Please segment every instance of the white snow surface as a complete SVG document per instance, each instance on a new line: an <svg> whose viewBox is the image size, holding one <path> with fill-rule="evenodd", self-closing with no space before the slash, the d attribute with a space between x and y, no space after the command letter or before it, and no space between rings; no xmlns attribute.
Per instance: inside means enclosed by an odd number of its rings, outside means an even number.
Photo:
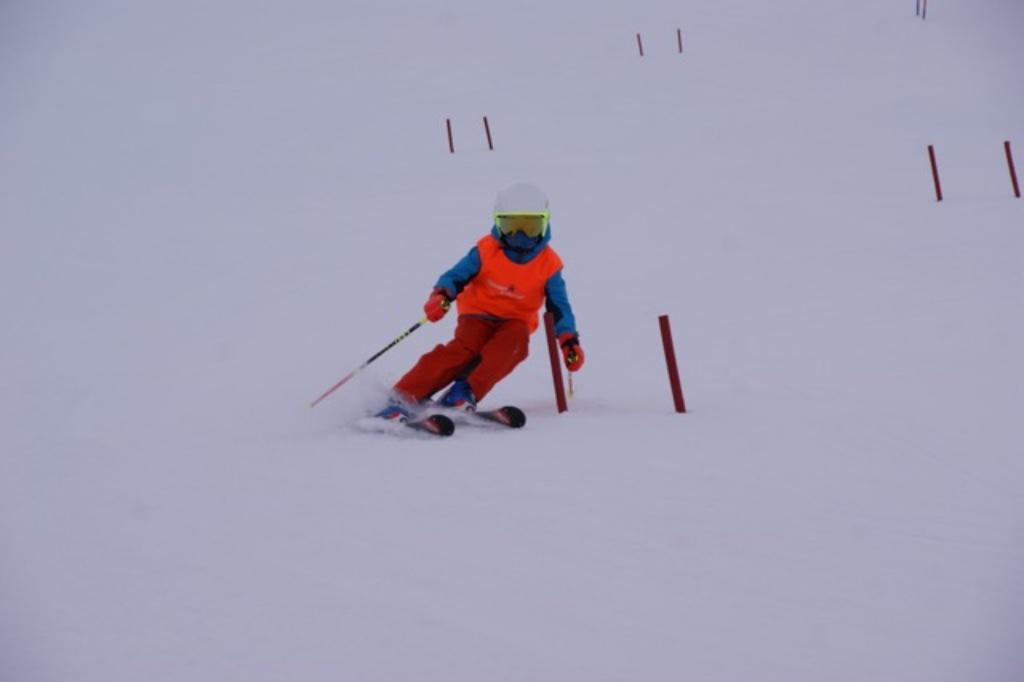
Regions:
<svg viewBox="0 0 1024 682"><path fill-rule="evenodd" d="M1009 139L1024 167L1024 4L1010 0L933 0L923 22L909 0L542 2L370 0L5 0L0 6L0 373L0 679L4 682L405 681L1011 681L1024 679L1024 451L1020 427L1024 396L1024 200L1013 199L1002 146ZM308 402L416 321L432 283L486 232L496 191L516 181L536 182L551 198L553 231L587 355L568 414L556 415L543 337L534 336L531 357L485 401L523 406L530 422L521 432L464 427L447 440L359 432L354 426L420 354L451 336L454 315L416 332L312 411ZM673 413L656 320L670 313L690 413ZM925 148L935 144L947 200L936 203ZM452 118L457 153L448 153L444 119ZM487 150L481 116L491 123L496 150Z"/></svg>

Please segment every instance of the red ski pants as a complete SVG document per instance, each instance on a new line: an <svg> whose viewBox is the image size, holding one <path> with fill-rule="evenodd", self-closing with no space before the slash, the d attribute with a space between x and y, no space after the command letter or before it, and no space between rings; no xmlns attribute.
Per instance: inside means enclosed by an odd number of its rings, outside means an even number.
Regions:
<svg viewBox="0 0 1024 682"><path fill-rule="evenodd" d="M475 398L479 401L503 378L528 356L529 328L525 322L518 320L492 320L469 316L459 316L454 338L446 344L437 346L421 357L414 367L397 382L394 389L418 401L424 400L470 370L466 377Z"/></svg>

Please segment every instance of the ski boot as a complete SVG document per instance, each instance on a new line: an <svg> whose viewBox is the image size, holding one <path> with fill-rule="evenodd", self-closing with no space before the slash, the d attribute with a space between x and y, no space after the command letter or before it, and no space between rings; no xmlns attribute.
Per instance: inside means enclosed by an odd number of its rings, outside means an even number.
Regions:
<svg viewBox="0 0 1024 682"><path fill-rule="evenodd" d="M440 405L449 408L469 412L475 412L476 408L476 400L467 381L459 379L452 384L439 401Z"/></svg>
<svg viewBox="0 0 1024 682"><path fill-rule="evenodd" d="M413 405L406 399L402 396L394 392L389 395L387 405L373 416L395 422L408 422L413 420L415 416Z"/></svg>

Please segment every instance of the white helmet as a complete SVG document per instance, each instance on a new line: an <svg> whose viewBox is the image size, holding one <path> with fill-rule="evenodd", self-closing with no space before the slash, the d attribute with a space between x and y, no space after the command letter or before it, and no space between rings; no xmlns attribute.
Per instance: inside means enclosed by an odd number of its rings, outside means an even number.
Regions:
<svg viewBox="0 0 1024 682"><path fill-rule="evenodd" d="M550 217L548 196L539 188L529 183L518 183L499 191L494 210L494 223L505 236L518 232L522 232L533 238L542 236L548 230Z"/></svg>
<svg viewBox="0 0 1024 682"><path fill-rule="evenodd" d="M502 190L498 193L494 210L496 214L536 214L548 212L549 208L548 196L537 186L527 183L517 183Z"/></svg>

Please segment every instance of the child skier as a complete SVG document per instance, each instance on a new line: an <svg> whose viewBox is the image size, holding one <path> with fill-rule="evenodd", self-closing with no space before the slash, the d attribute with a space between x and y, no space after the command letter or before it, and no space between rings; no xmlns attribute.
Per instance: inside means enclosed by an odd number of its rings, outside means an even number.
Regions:
<svg viewBox="0 0 1024 682"><path fill-rule="evenodd" d="M443 406L470 411L528 355L529 336L538 328L538 311L543 303L552 314L567 370L574 372L582 368L584 358L562 274L562 260L550 246L549 200L539 188L522 182L499 192L495 206L493 228L452 268L441 275L424 307L427 318L435 323L445 315L454 299L459 315L453 340L428 352L394 385L388 406L376 416L394 420L410 420L420 403L451 384L439 401Z"/></svg>

